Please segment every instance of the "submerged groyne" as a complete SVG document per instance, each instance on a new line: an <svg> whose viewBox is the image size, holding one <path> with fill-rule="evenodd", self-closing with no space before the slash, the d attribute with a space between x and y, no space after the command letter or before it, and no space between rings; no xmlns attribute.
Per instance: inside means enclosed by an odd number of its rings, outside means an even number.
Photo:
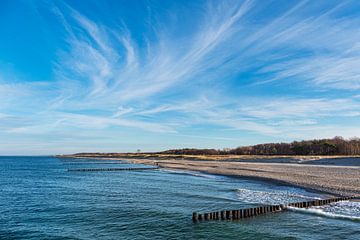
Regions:
<svg viewBox="0 0 360 240"><path fill-rule="evenodd" d="M264 214L271 213L279 212L287 210L289 207L302 208L308 208L314 206L320 206L329 204L335 202L351 200L357 197L337 197L339 198L334 198L317 200L300 202L291 203L287 204L271 205L267 205L256 207L243 209L231 210L225 210L212 212L202 213L193 212L192 217L193 222L205 221L214 220L238 220Z"/></svg>
<svg viewBox="0 0 360 240"><path fill-rule="evenodd" d="M151 170L155 170L159 168L157 167L146 167L140 168L142 167L138 167L136 168L83 168L67 169L67 171L76 172L91 172L108 171L138 171Z"/></svg>

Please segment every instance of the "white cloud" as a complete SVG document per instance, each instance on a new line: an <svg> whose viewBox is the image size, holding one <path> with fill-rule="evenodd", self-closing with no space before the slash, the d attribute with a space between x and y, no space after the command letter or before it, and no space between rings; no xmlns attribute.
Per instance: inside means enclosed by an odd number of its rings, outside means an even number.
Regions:
<svg viewBox="0 0 360 240"><path fill-rule="evenodd" d="M329 116L346 116L350 113L354 113L354 111L360 108L360 103L357 102L350 99L327 99L323 98L315 99L298 99L280 98L269 102L265 101L252 105L240 107L239 111L248 116L259 118L267 119L276 118L292 118L296 117L309 118Z"/></svg>
<svg viewBox="0 0 360 240"><path fill-rule="evenodd" d="M360 88L360 40L359 17L338 17L348 3L333 4L323 7L309 1L299 2L282 11L269 14L267 7L274 3L250 1L213 1L199 11L202 19L194 19L187 28L186 35L177 37L169 26L183 26L178 22L152 25L151 34L140 39L122 21L119 27L98 22L67 5L63 8L56 6L52 9L66 31L66 47L61 49L54 64L55 81L45 83L32 83L9 81L0 76L0 119L5 119L10 109L17 109L20 120L0 129L13 134L26 134L47 133L75 128L105 130L113 127L201 138L201 136L181 133L183 129L198 125L210 125L217 129L224 129L236 132L251 132L263 136L275 136L281 138L320 137L334 134L348 136L359 131L353 119L359 116L360 103L357 92ZM282 93L279 98L272 94L273 88L288 87L288 85L303 87L297 91ZM347 119L350 124L344 128L335 118ZM254 91L255 87L268 88L266 93ZM228 138L223 136L215 136L219 140ZM341 95L333 97L338 90ZM324 94L312 95L316 91Z"/></svg>

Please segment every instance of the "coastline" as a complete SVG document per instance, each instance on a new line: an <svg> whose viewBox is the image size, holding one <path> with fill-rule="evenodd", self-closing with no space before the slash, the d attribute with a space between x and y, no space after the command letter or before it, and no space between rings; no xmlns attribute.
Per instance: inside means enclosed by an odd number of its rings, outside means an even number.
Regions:
<svg viewBox="0 0 360 240"><path fill-rule="evenodd" d="M221 174L220 174L203 171L188 170L173 168L160 168L162 169L172 171L192 172L193 173L207 174L211 175L218 176L233 178L237 178L245 180L252 180L267 183L284 186L300 188L305 190L309 192L320 194L329 198L342 196L341 194L337 194L330 192L322 190L304 186L292 184L287 182L276 179L269 178L256 176L231 175Z"/></svg>
<svg viewBox="0 0 360 240"><path fill-rule="evenodd" d="M314 156L280 157L289 161L276 162L280 158L277 156L258 156L241 160L243 161L225 159L225 161L217 158L212 159L208 157L200 160L190 156L190 160L182 155L182 159L174 158L167 158L167 156L163 156L159 158L151 157L145 157L144 155L127 157L123 156L112 157L106 156L89 156L69 155L60 157L88 158L99 159L124 160L136 164L155 165L164 169L193 171L203 173L237 178L258 180L277 184L297 187L329 196L360 196L360 167L358 166L360 160L357 156L352 158L355 162L354 166L342 166L340 163L336 165L327 165L320 162L319 164L303 164L304 161L314 161ZM345 159L345 156L335 157L321 156L317 156L316 160L329 159ZM251 161L254 159L258 161ZM272 159L276 160L275 163Z"/></svg>

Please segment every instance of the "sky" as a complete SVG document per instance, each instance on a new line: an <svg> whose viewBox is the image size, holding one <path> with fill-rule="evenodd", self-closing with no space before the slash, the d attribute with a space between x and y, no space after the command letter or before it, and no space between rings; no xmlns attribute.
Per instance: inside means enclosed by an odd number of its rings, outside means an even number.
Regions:
<svg viewBox="0 0 360 240"><path fill-rule="evenodd" d="M360 136L360 1L267 1L137 0L96 1L0 0L0 155L35 155L83 152L109 152L156 151L174 148L227 148L269 142L287 142L304 139Z"/></svg>

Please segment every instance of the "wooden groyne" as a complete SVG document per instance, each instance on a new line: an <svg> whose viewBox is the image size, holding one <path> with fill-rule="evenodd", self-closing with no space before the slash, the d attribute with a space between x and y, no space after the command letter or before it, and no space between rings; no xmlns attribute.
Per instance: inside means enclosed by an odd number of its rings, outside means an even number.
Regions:
<svg viewBox="0 0 360 240"><path fill-rule="evenodd" d="M227 210L211 212L201 214L193 211L192 218L193 222L215 220L238 220L268 213L280 212L285 210L289 207L302 208L306 208L314 206L320 206L330 204L330 203L354 199L357 197L341 197L335 198L318 200L299 202L286 204L276 205L268 205L250 208L245 209L231 210Z"/></svg>
<svg viewBox="0 0 360 240"><path fill-rule="evenodd" d="M158 169L158 167L154 167L148 168L150 167L145 167L143 168L85 168L67 169L67 171L76 172L91 172L108 171L139 171L150 170L154 170Z"/></svg>

